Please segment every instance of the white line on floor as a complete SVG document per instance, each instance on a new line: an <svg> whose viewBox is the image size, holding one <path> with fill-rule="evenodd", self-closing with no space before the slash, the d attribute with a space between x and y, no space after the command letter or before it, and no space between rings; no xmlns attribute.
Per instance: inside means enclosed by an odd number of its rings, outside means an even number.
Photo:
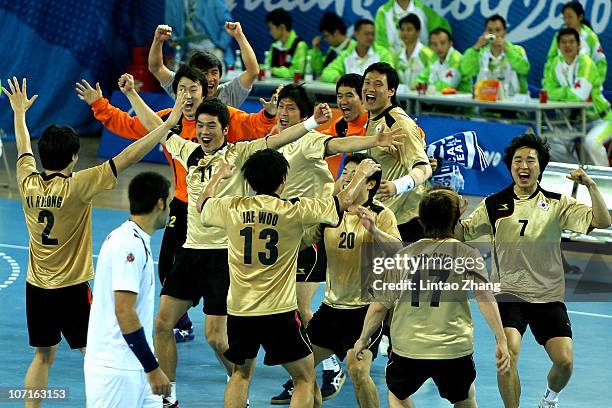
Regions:
<svg viewBox="0 0 612 408"><path fill-rule="evenodd" d="M29 248L28 246L24 246L8 244L4 244L0 243L0 247L4 247L8 248L25 250L29 250ZM94 254L93 257L96 258L98 257L98 254ZM154 264L156 265L159 263L156 261L154 261Z"/></svg>
<svg viewBox="0 0 612 408"><path fill-rule="evenodd" d="M568 313L571 314L581 315L595 317L605 318L612 319L612 315L610 315L594 313L585 312L575 311L568 310Z"/></svg>

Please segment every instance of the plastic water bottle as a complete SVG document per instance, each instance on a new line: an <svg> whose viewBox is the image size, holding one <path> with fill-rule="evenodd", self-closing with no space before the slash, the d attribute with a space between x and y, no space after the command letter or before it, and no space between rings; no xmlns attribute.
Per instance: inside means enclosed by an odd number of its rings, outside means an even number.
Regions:
<svg viewBox="0 0 612 408"><path fill-rule="evenodd" d="M270 52L269 51L265 51L264 56L264 76L266 79L271 77L271 69L269 59Z"/></svg>
<svg viewBox="0 0 612 408"><path fill-rule="evenodd" d="M304 80L307 82L312 82L314 79L311 62L311 57L312 56L308 55L306 61L305 71Z"/></svg>
<svg viewBox="0 0 612 408"><path fill-rule="evenodd" d="M239 75L243 70L243 66L241 56L241 52L238 48L238 50L236 50L235 61L234 68L237 74Z"/></svg>

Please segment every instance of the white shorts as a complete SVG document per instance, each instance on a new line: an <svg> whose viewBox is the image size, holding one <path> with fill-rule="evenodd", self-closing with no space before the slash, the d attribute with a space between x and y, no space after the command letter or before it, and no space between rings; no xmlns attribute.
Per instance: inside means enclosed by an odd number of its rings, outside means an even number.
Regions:
<svg viewBox="0 0 612 408"><path fill-rule="evenodd" d="M162 408L162 396L153 395L144 370L134 371L106 367L85 361L84 367L87 408L123 408L128 407L141 408Z"/></svg>

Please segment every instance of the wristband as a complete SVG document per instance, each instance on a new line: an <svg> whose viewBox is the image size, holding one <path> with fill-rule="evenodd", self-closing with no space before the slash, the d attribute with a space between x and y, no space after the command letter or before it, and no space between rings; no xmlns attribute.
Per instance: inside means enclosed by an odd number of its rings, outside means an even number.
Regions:
<svg viewBox="0 0 612 408"><path fill-rule="evenodd" d="M143 327L131 333L123 334L123 336L129 347L143 366L145 373L148 373L158 368L159 365L148 344L145 335Z"/></svg>
<svg viewBox="0 0 612 408"><path fill-rule="evenodd" d="M303 123L307 131L311 131L315 129L319 126L313 116L312 116L305 121Z"/></svg>
<svg viewBox="0 0 612 408"><path fill-rule="evenodd" d="M399 194L411 191L414 188L415 184L414 179L409 175L407 175L403 177L392 181L396 188L396 195Z"/></svg>

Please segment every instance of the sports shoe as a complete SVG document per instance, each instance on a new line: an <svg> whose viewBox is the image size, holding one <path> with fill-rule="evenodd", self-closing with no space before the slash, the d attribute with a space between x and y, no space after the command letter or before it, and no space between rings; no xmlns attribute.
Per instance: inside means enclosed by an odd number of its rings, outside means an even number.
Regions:
<svg viewBox="0 0 612 408"><path fill-rule="evenodd" d="M179 405L178 400L173 403L167 402L169 401L165 398L163 398L163 408L179 408Z"/></svg>
<svg viewBox="0 0 612 408"><path fill-rule="evenodd" d="M193 329L192 327L186 330L178 329L177 328L173 329L176 343L180 343L194 340L195 336L194 335Z"/></svg>
<svg viewBox="0 0 612 408"><path fill-rule="evenodd" d="M326 401L332 398L339 393L346 379L346 373L341 369L338 371L324 370L322 376L323 379L321 389L322 400Z"/></svg>
<svg viewBox="0 0 612 408"><path fill-rule="evenodd" d="M542 398L539 403L538 408L558 408L559 406L557 401L553 401L553 402L546 400L543 398Z"/></svg>
<svg viewBox="0 0 612 408"><path fill-rule="evenodd" d="M270 402L271 404L286 405L290 404L292 394L294 389L294 385L292 379L289 379L283 386L283 391L279 395L272 397Z"/></svg>

